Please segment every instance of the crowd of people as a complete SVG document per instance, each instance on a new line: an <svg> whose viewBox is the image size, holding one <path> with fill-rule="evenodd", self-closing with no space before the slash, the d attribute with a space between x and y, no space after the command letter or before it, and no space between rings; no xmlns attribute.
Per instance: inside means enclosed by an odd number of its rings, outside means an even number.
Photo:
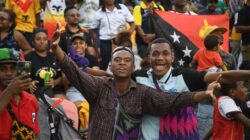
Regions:
<svg viewBox="0 0 250 140"><path fill-rule="evenodd" d="M40 140L75 139L70 133L79 133L80 139L99 140L128 140L132 139L149 140L222 140L226 139L239 140L250 140L250 96L248 92L250 88L249 82L250 76L250 0L128 0L5 0L0 2L0 140L31 140L36 139ZM151 28L151 17L157 10L193 16L202 15L216 15L225 14L229 16L230 29L214 25L209 27L202 37L204 47L197 51L188 67L178 67L174 66L175 56L175 45L165 38L159 37ZM63 129L56 117L50 117L54 109L62 113L73 131L63 131L64 135L68 135L72 138L62 136L59 132ZM22 74L17 72L20 68L20 62L30 62L30 69L22 69L30 72ZM229 52L224 51L222 46L225 41L229 41ZM229 40L225 40L223 36L229 31ZM48 108L46 99L50 104Z"/></svg>

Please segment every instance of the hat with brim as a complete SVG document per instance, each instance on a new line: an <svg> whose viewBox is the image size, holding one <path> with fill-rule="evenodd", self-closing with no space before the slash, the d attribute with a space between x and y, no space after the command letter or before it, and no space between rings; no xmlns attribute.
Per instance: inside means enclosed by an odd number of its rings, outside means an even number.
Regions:
<svg viewBox="0 0 250 140"><path fill-rule="evenodd" d="M214 26L211 26L207 27L202 38L203 39L205 39L208 35L212 33L212 32L219 31L223 34L227 32L227 29L223 27Z"/></svg>
<svg viewBox="0 0 250 140"><path fill-rule="evenodd" d="M77 33L73 35L71 39L71 41L73 41L78 38L79 39L84 40L82 41L86 41L86 38L84 33Z"/></svg>
<svg viewBox="0 0 250 140"><path fill-rule="evenodd" d="M18 52L13 49L4 48L0 48L0 62L1 64L6 63L18 63L16 62L20 60L20 56L19 52Z"/></svg>

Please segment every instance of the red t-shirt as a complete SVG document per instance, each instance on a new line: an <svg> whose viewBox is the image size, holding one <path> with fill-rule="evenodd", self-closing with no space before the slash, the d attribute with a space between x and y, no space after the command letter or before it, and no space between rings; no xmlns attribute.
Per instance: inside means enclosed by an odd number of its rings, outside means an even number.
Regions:
<svg viewBox="0 0 250 140"><path fill-rule="evenodd" d="M193 59L197 61L198 63L197 71L204 71L208 69L209 68L214 66L219 67L223 65L222 59L218 52L216 51L209 51L203 48L204 49L201 49L195 54Z"/></svg>
<svg viewBox="0 0 250 140"><path fill-rule="evenodd" d="M32 95L24 91L21 94L21 99L18 105L14 100L10 100L10 104L14 113L19 121L26 125L30 127L34 130L35 134L38 134L40 130L39 128L38 121L38 112L39 108L37 99ZM11 130L12 120L11 116L6 108L0 113L0 140L10 140ZM2 91L0 91L0 96L2 93Z"/></svg>
<svg viewBox="0 0 250 140"><path fill-rule="evenodd" d="M214 108L214 122L213 127L212 140L243 140L244 130L244 126L238 121L232 119L234 118L229 118L227 115L228 113L233 112L241 112L241 111L234 101L230 97L226 96L223 96L221 97L215 101Z"/></svg>

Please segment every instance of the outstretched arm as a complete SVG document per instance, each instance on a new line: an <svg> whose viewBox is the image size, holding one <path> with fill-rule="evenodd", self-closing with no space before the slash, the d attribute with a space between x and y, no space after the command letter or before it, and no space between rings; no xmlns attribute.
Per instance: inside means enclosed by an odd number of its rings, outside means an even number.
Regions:
<svg viewBox="0 0 250 140"><path fill-rule="evenodd" d="M246 127L250 128L250 119L245 116L242 112L233 112L235 113L230 113L231 116L236 120L240 122Z"/></svg>
<svg viewBox="0 0 250 140"><path fill-rule="evenodd" d="M190 106L194 106L199 102L212 96L213 97L214 97L213 93L215 89L220 87L220 84L216 81L209 85L206 91L192 92L193 93L187 92L177 93L173 94L165 93L160 93L155 90L148 88L145 92L144 102L143 109L144 113L149 113L155 115L160 115L165 114L174 109Z"/></svg>
<svg viewBox="0 0 250 140"><path fill-rule="evenodd" d="M205 75L204 80L204 82L209 83L210 83L216 80L216 79L220 74L221 76L221 78L219 82L222 83L230 83L238 81L244 81L250 79L250 71L248 70L231 70L229 71L220 72L212 73L214 72L209 72Z"/></svg>

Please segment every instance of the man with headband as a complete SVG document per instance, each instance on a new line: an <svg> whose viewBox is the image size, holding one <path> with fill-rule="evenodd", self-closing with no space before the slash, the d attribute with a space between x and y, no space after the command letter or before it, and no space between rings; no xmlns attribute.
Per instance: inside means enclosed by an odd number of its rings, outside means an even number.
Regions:
<svg viewBox="0 0 250 140"><path fill-rule="evenodd" d="M217 82L212 83L204 93L204 91L191 93L165 94L159 93L153 89L136 83L131 79L131 75L134 69L134 56L131 50L125 47L117 47L113 52L111 58L111 63L110 68L114 76L113 78L107 77L99 77L91 76L79 69L76 65L61 49L57 44L59 36L55 34L52 49L56 56L59 65L71 83L73 85L79 90L90 104L90 121L88 137L89 140L105 140L136 139L139 134L139 125L141 121L141 116L144 114L161 115L166 113L172 109L184 107L190 105L196 105L197 102L210 97L213 93L215 87L219 86Z"/></svg>

